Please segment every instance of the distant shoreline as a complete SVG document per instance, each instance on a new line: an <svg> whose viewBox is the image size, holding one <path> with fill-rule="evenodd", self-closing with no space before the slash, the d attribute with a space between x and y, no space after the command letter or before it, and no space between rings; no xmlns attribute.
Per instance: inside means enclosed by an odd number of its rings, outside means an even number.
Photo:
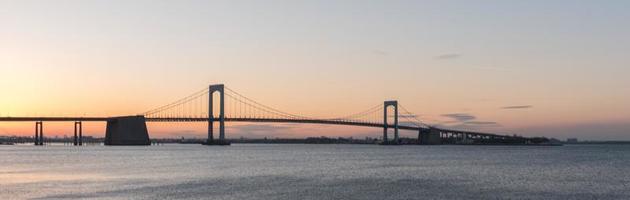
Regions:
<svg viewBox="0 0 630 200"><path fill-rule="evenodd" d="M562 143L568 145L577 144L619 144L630 145L630 141L584 141L580 142L564 142Z"/></svg>
<svg viewBox="0 0 630 200"><path fill-rule="evenodd" d="M376 138L367 137L365 138L354 138L350 137L346 138L342 137L335 138L321 137L308 137L306 138L233 138L226 140L232 143L253 144L379 144L380 141ZM492 143L485 143L455 144L447 143L438 145L487 145L491 146L496 145L525 146L548 146L571 145L630 145L630 141L582 141L572 142L553 140L549 143L529 144ZM205 138L155 138L150 140L152 144L173 144L177 143L184 144L200 144L205 142ZM32 143L32 137L16 136L0 136L0 145L11 145ZM85 136L83 142L86 144L98 144L103 142L105 138L98 138L87 136ZM46 138L47 143L71 143L73 142L71 138ZM417 139L413 138L400 138L400 144L405 145L417 145Z"/></svg>

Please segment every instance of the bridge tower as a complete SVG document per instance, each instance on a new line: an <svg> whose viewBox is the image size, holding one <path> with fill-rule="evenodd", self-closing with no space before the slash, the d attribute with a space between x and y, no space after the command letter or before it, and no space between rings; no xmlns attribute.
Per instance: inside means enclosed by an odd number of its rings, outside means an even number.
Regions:
<svg viewBox="0 0 630 200"><path fill-rule="evenodd" d="M387 110L389 106L393 106L394 108L394 139L393 144L397 144L399 140L399 136L398 131L399 131L398 122L398 102L394 100L392 101L385 101L384 104L384 118L383 143L388 145L389 141L387 135L388 135L388 131L389 125L387 121L388 116L388 112Z"/></svg>
<svg viewBox="0 0 630 200"><path fill-rule="evenodd" d="M225 142L225 114L224 110L225 106L224 107L225 102L224 93L224 84L216 84L214 85L210 85L208 95L209 95L208 118L208 138L206 144L209 145L229 145L229 143ZM220 99L219 108L219 115L218 119L219 123L219 140L214 142L214 136L213 129L214 121L218 121L214 116L213 100L213 95L216 91L220 93L219 101Z"/></svg>

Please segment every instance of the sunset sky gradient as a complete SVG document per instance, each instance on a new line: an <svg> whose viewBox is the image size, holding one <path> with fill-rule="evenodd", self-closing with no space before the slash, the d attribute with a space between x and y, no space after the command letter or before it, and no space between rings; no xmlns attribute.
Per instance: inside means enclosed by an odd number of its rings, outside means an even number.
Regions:
<svg viewBox="0 0 630 200"><path fill-rule="evenodd" d="M388 99L397 99L427 123L448 127L524 135L601 140L630 140L630 11L630 1L491 1L183 1L26 1L0 0L0 116L103 116L134 115L181 98L213 83L222 83L257 101L284 111L314 116L333 116L360 111ZM289 124L229 124L228 137L379 136L381 129ZM205 137L205 124L153 124L149 126L152 137ZM34 123L0 123L0 135L32 135ZM46 123L46 135L70 135L72 123ZM104 123L88 123L85 128L88 135L103 137Z"/></svg>

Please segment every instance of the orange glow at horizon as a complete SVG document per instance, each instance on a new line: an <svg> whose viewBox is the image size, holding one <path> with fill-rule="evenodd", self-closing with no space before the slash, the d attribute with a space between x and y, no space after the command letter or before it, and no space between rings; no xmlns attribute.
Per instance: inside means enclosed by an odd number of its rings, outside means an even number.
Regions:
<svg viewBox="0 0 630 200"><path fill-rule="evenodd" d="M397 100L427 124L478 131L564 138L575 137L587 139L630 139L630 64L628 58L630 43L630 26L624 26L630 17L626 2L582 2L569 8L562 2L548 3L524 2L522 7L496 4L505 12L498 12L492 7L443 1L378 1L348 6L348 2L296 2L279 6L265 2L199 1L148 3L144 2L74 1L62 4L54 1L9 1L1 3L0 23L0 116L69 116L102 117L136 115L180 99L211 84L221 83L261 103L285 112L314 117L335 117L358 112L387 100ZM239 126L230 130L228 136L247 135L249 131L299 137L309 135L361 135L380 132L343 126L292 125L280 127L273 133L273 123L263 126ZM205 130L201 122L191 128L174 125L149 125L152 137L188 135L202 137ZM32 136L33 123L0 122L0 135ZM45 135L62 137L72 132L72 123L45 123ZM91 123L85 127L87 135L104 133L105 124ZM585 19L585 10L594 12Z"/></svg>

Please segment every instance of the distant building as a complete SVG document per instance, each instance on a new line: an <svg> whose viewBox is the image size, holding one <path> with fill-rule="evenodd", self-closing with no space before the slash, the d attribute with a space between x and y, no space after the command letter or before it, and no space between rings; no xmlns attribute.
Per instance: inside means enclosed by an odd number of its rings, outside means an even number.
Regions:
<svg viewBox="0 0 630 200"><path fill-rule="evenodd" d="M568 138L567 141L567 143L577 143L578 141L578 139L576 138Z"/></svg>

